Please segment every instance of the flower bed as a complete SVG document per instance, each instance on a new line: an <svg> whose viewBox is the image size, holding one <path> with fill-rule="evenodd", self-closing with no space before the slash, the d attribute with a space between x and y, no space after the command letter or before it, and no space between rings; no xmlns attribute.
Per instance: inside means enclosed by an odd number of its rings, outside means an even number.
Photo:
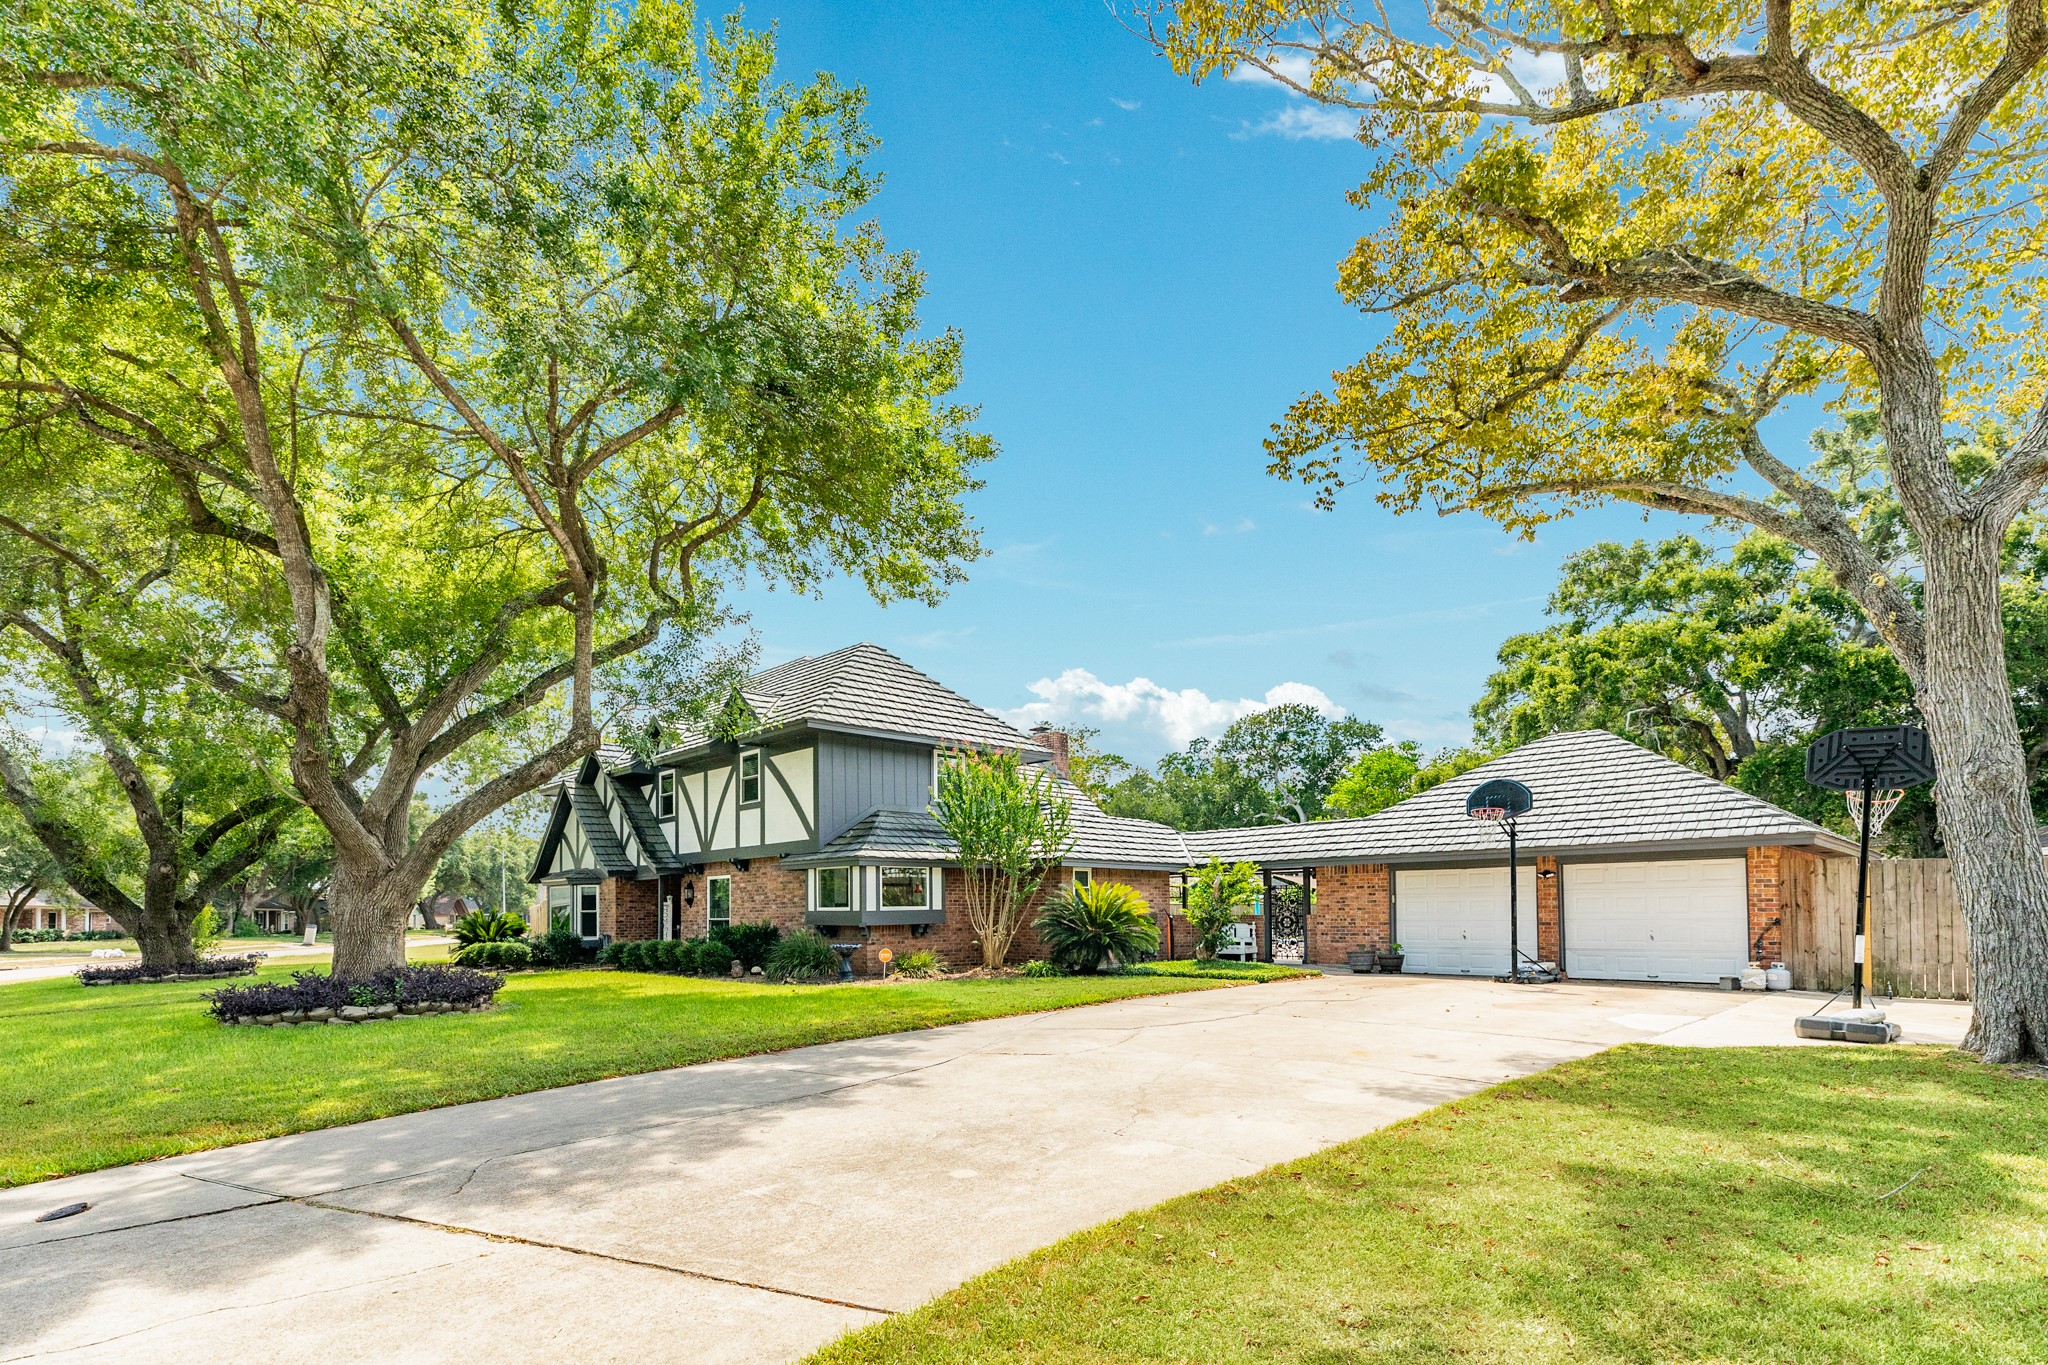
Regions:
<svg viewBox="0 0 2048 1365"><path fill-rule="evenodd" d="M295 972L290 982L268 982L224 988L208 995L212 1015L225 1024L244 1025L352 1024L435 1013L470 1012L489 1008L505 980L500 974L456 966L420 965L396 969L362 979L340 979L313 971Z"/></svg>
<svg viewBox="0 0 2048 1365"><path fill-rule="evenodd" d="M144 964L92 965L81 968L76 974L81 984L87 986L154 983L214 979L253 974L258 960L256 955L200 959L191 970L166 973L154 972Z"/></svg>

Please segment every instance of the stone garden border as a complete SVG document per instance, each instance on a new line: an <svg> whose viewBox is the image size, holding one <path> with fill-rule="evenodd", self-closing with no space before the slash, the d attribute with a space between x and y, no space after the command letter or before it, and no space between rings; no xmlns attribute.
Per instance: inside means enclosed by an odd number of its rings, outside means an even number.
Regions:
<svg viewBox="0 0 2048 1365"><path fill-rule="evenodd" d="M424 1002L403 1004L386 1003L374 1006L319 1007L306 1011L292 1010L273 1015L242 1016L226 1022L230 1026L284 1027L316 1024L349 1025L437 1014L483 1012L495 1007L495 1001L480 1001L474 1003Z"/></svg>
<svg viewBox="0 0 2048 1365"><path fill-rule="evenodd" d="M133 985L147 985L180 982L216 980L255 974L257 962L254 957L220 960L236 964L209 971L136 976L132 978L109 977L89 978L86 973L94 971L125 970L111 963L93 963L81 968L75 975L80 985L86 987Z"/></svg>

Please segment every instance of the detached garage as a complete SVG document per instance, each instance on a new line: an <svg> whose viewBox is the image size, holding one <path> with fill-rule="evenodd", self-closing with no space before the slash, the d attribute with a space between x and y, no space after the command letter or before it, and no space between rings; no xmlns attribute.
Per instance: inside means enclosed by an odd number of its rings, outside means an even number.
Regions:
<svg viewBox="0 0 2048 1365"><path fill-rule="evenodd" d="M1308 961L1336 965L1357 951L1401 944L1409 972L1493 977L1509 970L1506 841L1498 826L1465 818L1465 796L1484 781L1509 777L1531 788L1535 805L1518 823L1522 861L1519 932L1524 952L1574 978L1710 984L1755 959L1768 962L1780 955L1780 916L1789 884L1820 858L1854 855L1854 843L1784 810L1603 730L1547 736L1365 819L1190 833L1184 837L1193 856L1252 861L1271 871L1305 871L1315 888L1307 925Z"/></svg>

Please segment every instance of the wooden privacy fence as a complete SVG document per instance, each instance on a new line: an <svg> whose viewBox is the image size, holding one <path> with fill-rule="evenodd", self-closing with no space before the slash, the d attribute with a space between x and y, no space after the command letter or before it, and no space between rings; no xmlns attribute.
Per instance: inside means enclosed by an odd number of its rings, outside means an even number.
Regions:
<svg viewBox="0 0 2048 1365"><path fill-rule="evenodd" d="M1883 995L1963 999L1970 996L1969 940L1947 859L1882 859L1871 862L1870 943L1874 990ZM1806 858L1789 878L1781 939L1795 989L1830 991L1848 986L1852 980L1857 862L1852 858Z"/></svg>

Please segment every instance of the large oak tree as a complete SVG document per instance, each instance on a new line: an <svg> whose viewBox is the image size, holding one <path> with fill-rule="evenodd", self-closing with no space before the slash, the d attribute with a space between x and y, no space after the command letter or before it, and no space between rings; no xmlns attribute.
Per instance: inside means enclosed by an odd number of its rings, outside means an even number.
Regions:
<svg viewBox="0 0 2048 1365"><path fill-rule="evenodd" d="M1814 553L1857 601L1909 678L1934 743L1941 822L1970 929L1976 1003L1970 1044L1998 1062L2048 1055L2048 880L2034 835L2025 758L2008 692L1998 579L2005 531L2048 481L2041 306L2048 293L2040 185L2048 168L2048 25L2040 2L1847 5L1699 2L1437 3L1410 19L1330 0L1183 0L1153 17L1153 33L1179 68L1196 77L1251 66L1320 103L1357 112L1362 140L1380 152L1354 200L1383 219L1342 265L1344 295L1388 321L1383 341L1290 411L1269 444L1275 471L1336 491L1360 477L1380 482L1387 506L1477 510L1518 529L1606 499L1748 522ZM1766 419L1806 394L1876 410L1886 471L1921 551L1922 591L1910 594L1859 538L1834 500L1771 446ZM1987 411L2020 432L2002 461L1969 480L1947 459L1946 438Z"/></svg>
<svg viewBox="0 0 2048 1365"><path fill-rule="evenodd" d="M285 738L293 787L333 840L334 971L351 976L399 962L408 911L459 835L596 747L605 718L597 694L644 650L687 659L728 616L729 590L745 580L806 591L843 572L883 600L941 594L979 546L959 501L991 446L947 396L958 381L958 338L920 333L918 272L855 218L875 191L857 93L822 75L795 87L774 79L772 40L730 21L699 31L688 8L671 3L237 4L91 2L27 7L0 37L0 350L34 416L95 440L103 468L147 467L176 498L183 533L234 551L183 605L246 649L192 653L183 666ZM413 799L432 773L456 783L455 797L415 829Z"/></svg>

